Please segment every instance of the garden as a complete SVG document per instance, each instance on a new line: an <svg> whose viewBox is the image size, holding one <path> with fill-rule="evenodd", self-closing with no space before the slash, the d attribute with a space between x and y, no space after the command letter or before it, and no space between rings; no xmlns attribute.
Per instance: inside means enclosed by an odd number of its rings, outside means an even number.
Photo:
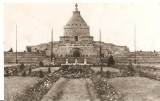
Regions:
<svg viewBox="0 0 160 101"><path fill-rule="evenodd" d="M159 90L160 92L159 72L159 68L152 66L137 65L127 64L119 64L115 66L109 67L106 66L101 69L98 67L91 67L87 65L63 65L60 67L41 67L41 65L27 65L21 64L11 67L5 68L5 100L8 101L12 100L15 101L46 101L63 100L67 101L76 100L83 100L114 101L156 101L160 100L160 96Z"/></svg>

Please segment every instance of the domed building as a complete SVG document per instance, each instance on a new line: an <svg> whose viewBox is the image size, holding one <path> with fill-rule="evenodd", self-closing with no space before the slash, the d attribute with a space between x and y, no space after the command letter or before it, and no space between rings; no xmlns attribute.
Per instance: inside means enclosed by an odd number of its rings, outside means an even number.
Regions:
<svg viewBox="0 0 160 101"><path fill-rule="evenodd" d="M94 41L93 39L94 37L90 35L90 28L85 21L81 15L79 9L78 11L78 6L76 3L75 7L75 11L73 11L73 14L69 21L68 21L64 27L64 35L62 36L60 36L60 41L55 41L54 40L53 45L52 44L52 42L42 44L35 46L27 46L27 50L29 47L31 52L37 52L43 54L44 54L47 56L51 56L51 51L53 51L53 56L55 59L58 58L76 58L80 59L89 58L99 59L100 49L100 41ZM129 52L129 49L125 46L118 46L111 43L107 43L101 42L101 47L102 51L101 53L103 58L107 58L109 54L114 54L112 55L121 54L125 54ZM53 47L52 48L54 49L51 49L51 44ZM99 34L98 32L97 34Z"/></svg>

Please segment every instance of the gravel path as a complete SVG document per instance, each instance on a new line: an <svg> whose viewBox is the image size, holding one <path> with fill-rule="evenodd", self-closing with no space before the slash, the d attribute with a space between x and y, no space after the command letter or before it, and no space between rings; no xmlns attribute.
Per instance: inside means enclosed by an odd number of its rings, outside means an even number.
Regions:
<svg viewBox="0 0 160 101"><path fill-rule="evenodd" d="M90 101L90 99L86 85L86 80L82 78L80 79L69 79L69 80L66 84L63 91L63 95L61 99L59 100L62 101Z"/></svg>
<svg viewBox="0 0 160 101"><path fill-rule="evenodd" d="M60 78L52 87L47 94L43 97L41 101L100 101L97 97L96 90L95 92L94 86L91 80L89 79L82 78L78 79L70 79Z"/></svg>

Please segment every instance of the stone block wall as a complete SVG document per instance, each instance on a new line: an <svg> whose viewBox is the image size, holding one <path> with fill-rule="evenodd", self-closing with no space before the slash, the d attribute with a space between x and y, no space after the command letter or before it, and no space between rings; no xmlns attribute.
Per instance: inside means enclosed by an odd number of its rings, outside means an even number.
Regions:
<svg viewBox="0 0 160 101"><path fill-rule="evenodd" d="M44 55L38 54L39 53L27 52L19 52L18 51L17 56L18 63L39 63L41 61L49 61L50 59L50 58ZM16 63L16 53L14 52L5 52L4 55L4 64Z"/></svg>

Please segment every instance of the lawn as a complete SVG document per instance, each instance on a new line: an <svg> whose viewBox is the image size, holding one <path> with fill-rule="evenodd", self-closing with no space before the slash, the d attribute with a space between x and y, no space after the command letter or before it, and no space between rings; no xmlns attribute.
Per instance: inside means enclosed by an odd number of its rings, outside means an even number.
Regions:
<svg viewBox="0 0 160 101"><path fill-rule="evenodd" d="M24 87L31 86L37 82L39 79L40 81L40 78L34 77L5 77L4 80L4 99L7 101L7 100L11 101L14 96L18 93L18 94L22 93L22 91L26 88Z"/></svg>
<svg viewBox="0 0 160 101"><path fill-rule="evenodd" d="M4 64L4 68L9 67L13 67L11 66L15 67L21 65L19 64Z"/></svg>
<svg viewBox="0 0 160 101"><path fill-rule="evenodd" d="M38 68L32 69L33 73L34 71L38 71L42 70L43 72L47 72L48 71L48 67L42 67ZM59 69L61 67L50 67L51 71L52 72L53 72Z"/></svg>
<svg viewBox="0 0 160 101"><path fill-rule="evenodd" d="M146 66L158 68L160 69L160 64L133 64L136 65Z"/></svg>
<svg viewBox="0 0 160 101"><path fill-rule="evenodd" d="M115 72L119 72L119 69L114 68L110 67L103 67L103 71L105 72L108 71ZM92 69L96 72L100 71L100 67L91 67L91 69Z"/></svg>
<svg viewBox="0 0 160 101"><path fill-rule="evenodd" d="M113 78L106 81L108 82L117 89L120 93L125 95L125 97L126 101L160 101L160 82L158 81L152 80L147 78L137 77L121 77L117 78Z"/></svg>

